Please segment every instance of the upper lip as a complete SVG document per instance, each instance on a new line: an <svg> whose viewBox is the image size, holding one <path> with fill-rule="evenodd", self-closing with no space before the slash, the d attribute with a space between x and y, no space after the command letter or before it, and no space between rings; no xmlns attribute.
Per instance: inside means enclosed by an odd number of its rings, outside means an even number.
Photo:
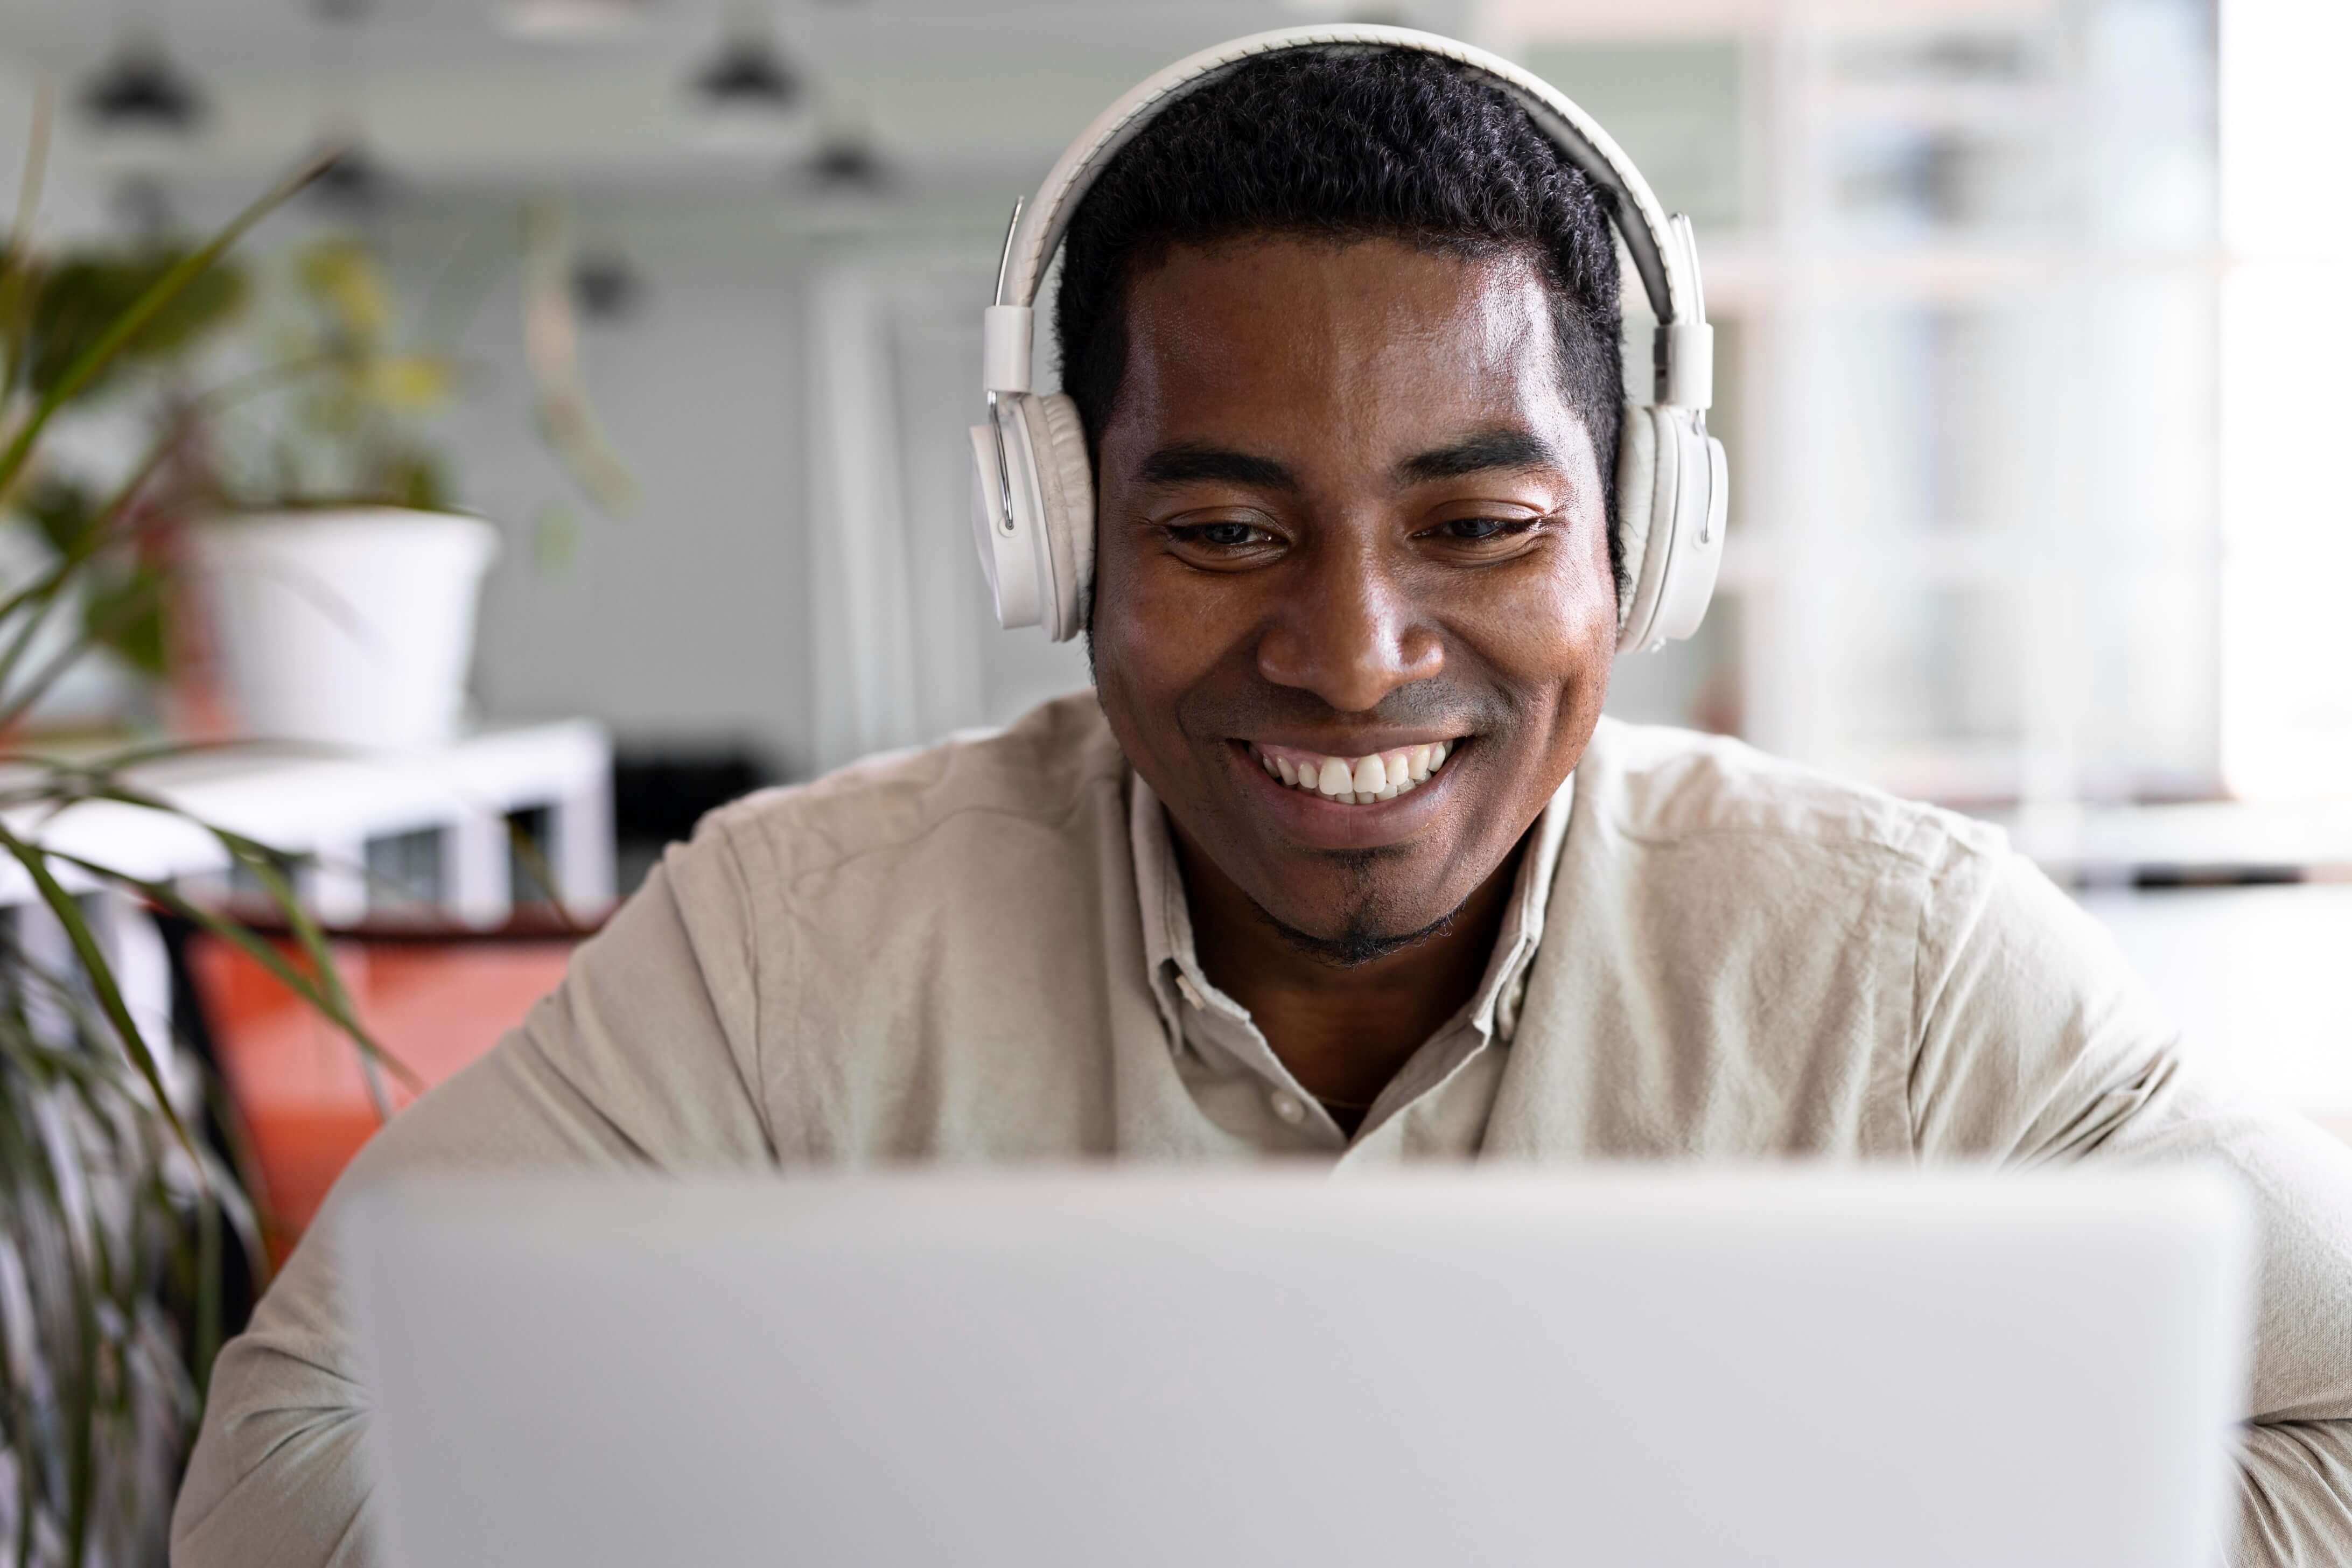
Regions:
<svg viewBox="0 0 2352 1568"><path fill-rule="evenodd" d="M1338 757L1358 757L1442 742L1452 743L1467 737L1468 731L1431 730L1417 731L1375 731L1331 741L1253 736L1237 738L1246 744Z"/></svg>

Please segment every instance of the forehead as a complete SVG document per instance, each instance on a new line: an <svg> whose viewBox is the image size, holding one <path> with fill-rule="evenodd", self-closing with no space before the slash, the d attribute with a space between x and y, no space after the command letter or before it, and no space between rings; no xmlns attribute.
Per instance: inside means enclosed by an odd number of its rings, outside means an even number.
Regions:
<svg viewBox="0 0 2352 1568"><path fill-rule="evenodd" d="M1131 280L1125 300L1128 355L1104 447L1124 435L1156 440L1172 434L1295 449L1358 441L1384 447L1420 441L1436 427L1524 424L1546 431L1570 418L1559 366L1550 296L1534 260L1513 253L1475 256L1379 238L1336 241L1283 237L1254 237L1208 247L1181 247Z"/></svg>

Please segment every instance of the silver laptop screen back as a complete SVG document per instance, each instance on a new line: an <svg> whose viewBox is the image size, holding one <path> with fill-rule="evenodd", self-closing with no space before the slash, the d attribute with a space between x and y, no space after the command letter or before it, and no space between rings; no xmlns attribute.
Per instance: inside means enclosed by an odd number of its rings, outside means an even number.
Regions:
<svg viewBox="0 0 2352 1568"><path fill-rule="evenodd" d="M1339 1183L1300 1175L949 1176L744 1182L430 1181L358 1195L343 1228L376 1409L368 1437L394 1564L996 1564L1592 1563L2165 1567L2212 1561L2230 1426L2242 1401L2244 1221L2231 1192L2198 1175L1877 1176L1740 1173L1435 1176Z"/></svg>

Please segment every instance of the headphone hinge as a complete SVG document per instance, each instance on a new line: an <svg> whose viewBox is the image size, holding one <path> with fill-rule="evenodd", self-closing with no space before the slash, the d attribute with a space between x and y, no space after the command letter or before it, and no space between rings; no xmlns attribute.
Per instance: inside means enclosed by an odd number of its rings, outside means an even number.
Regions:
<svg viewBox="0 0 2352 1568"><path fill-rule="evenodd" d="M983 311L983 390L990 394L1024 394L1030 392L1034 309L1024 305L990 305Z"/></svg>
<svg viewBox="0 0 2352 1568"><path fill-rule="evenodd" d="M1704 410L1711 405L1713 381L1713 329L1704 320L1662 324L1655 332L1656 400L1660 405Z"/></svg>

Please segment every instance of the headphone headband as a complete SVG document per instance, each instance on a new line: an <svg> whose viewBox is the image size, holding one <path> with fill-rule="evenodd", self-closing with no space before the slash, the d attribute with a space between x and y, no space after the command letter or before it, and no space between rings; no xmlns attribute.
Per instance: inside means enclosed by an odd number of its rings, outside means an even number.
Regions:
<svg viewBox="0 0 2352 1568"><path fill-rule="evenodd" d="M1654 395L1625 399L1612 500L1622 526L1627 591L1619 597L1620 647L1649 647L1692 635L1701 621L1719 567L1727 484L1724 448L1705 428L1712 380L1711 343L1689 219L1664 216L1653 193L1616 143L1573 102L1510 62L1448 38L1391 26L1307 26L1257 34L1194 55L1156 74L1113 103L1054 163L1035 201L1013 207L992 302L983 312L982 377L988 416L971 430L974 540L1003 626L1043 624L1056 641L1079 635L1090 616L1097 521L1091 452L1076 405L1068 396L1031 392L1034 301L1073 215L1106 164L1170 102L1258 57L1292 48L1352 52L1395 48L1435 56L1471 69L1512 96L1559 151L1596 184L1655 317Z"/></svg>
<svg viewBox="0 0 2352 1568"><path fill-rule="evenodd" d="M1049 262L1081 200L1111 157L1171 102L1257 57L1286 49L1404 48L1449 59L1485 75L1521 104L1557 147L1604 193L1612 220L1624 241L1657 323L1655 402L1704 410L1711 401L1711 353L1688 220L1668 220L1643 177L1612 139L1577 105L1540 79L1499 57L1453 39L1416 30L1380 26L1321 26L1281 29L1252 35L1192 55L1151 76L1107 109L1055 162L1034 200L1016 207L1001 265L996 301L984 314L983 390L991 394L1028 392L1034 302Z"/></svg>

